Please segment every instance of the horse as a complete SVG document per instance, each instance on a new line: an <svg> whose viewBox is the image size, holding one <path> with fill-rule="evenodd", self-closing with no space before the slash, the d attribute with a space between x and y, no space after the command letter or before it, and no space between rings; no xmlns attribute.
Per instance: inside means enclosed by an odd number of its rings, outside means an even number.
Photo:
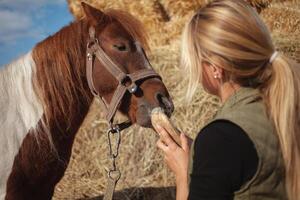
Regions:
<svg viewBox="0 0 300 200"><path fill-rule="evenodd" d="M28 53L0 70L0 106L1 110L0 123L0 199L13 200L38 200L50 199L53 195L55 186L63 176L70 159L74 139L79 128L88 112L94 97L94 91L108 104L114 100L114 93L122 83L112 74L101 60L86 54L91 43L91 32L94 37L92 42L96 42L107 55L125 75L134 73L140 70L149 69L149 63L145 51L149 50L148 38L141 22L127 12L116 10L102 11L82 2L83 11L85 15L82 19L76 20L39 43ZM128 117L131 123L136 123L143 127L151 127L150 114L153 107L163 107L170 116L173 111L174 107L168 91L161 79L156 76L148 76L128 83L136 85L130 93L127 89L120 99L120 103L115 106L118 111ZM88 61L92 61L92 80L89 80L87 69Z"/></svg>

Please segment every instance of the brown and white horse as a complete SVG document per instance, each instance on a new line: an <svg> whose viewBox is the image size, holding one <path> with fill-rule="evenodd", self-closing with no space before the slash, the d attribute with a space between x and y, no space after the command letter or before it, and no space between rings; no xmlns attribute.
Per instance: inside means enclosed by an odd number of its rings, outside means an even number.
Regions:
<svg viewBox="0 0 300 200"><path fill-rule="evenodd" d="M86 4L82 4L86 17L72 23L35 46L31 52L0 70L0 174L0 199L15 200L36 200L51 199L56 184L63 176L70 159L71 151L74 138L89 109L93 98L87 83L86 70L86 52L89 35L88 31L90 26L95 27L97 39L101 42L101 46L109 57L127 74L148 67L146 58L142 47L147 48L147 41L140 22L127 13L111 10L104 13ZM149 113L154 107L162 106L171 113L174 108L168 93L162 81L156 78L152 78L137 82L140 89L139 93L134 95L129 93L124 96L118 110L127 116L131 121L145 127L150 127L150 120ZM99 61L95 60L93 76L95 87L106 101L110 101L118 83Z"/></svg>

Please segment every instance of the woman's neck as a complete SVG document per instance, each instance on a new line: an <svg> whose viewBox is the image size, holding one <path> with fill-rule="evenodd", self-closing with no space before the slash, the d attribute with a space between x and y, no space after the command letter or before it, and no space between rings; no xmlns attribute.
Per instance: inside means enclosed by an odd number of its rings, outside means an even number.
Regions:
<svg viewBox="0 0 300 200"><path fill-rule="evenodd" d="M227 82L225 83L220 87L218 97L219 95L220 101L221 99L222 104L226 102L226 100L237 92L241 87L240 85L232 82Z"/></svg>

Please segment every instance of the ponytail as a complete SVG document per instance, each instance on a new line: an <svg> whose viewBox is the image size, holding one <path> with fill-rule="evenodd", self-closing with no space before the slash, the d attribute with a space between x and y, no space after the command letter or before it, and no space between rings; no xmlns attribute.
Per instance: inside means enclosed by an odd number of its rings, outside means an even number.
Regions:
<svg viewBox="0 0 300 200"><path fill-rule="evenodd" d="M271 65L271 74L270 78L266 83L262 91L269 111L270 116L274 123L281 147L286 171L286 184L289 197L292 200L299 199L300 193L300 65L281 54L278 54L269 65Z"/></svg>

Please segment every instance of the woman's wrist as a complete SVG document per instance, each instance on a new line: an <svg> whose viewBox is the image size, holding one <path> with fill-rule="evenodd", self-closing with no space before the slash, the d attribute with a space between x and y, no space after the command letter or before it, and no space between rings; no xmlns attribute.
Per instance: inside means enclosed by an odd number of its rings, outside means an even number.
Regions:
<svg viewBox="0 0 300 200"><path fill-rule="evenodd" d="M176 176L176 200L187 200L188 198L189 189L188 188L188 176L186 175L182 175L180 176Z"/></svg>
<svg viewBox="0 0 300 200"><path fill-rule="evenodd" d="M176 185L178 186L182 186L180 187L184 186L187 186L188 184L188 175L187 174L185 175L176 175Z"/></svg>

